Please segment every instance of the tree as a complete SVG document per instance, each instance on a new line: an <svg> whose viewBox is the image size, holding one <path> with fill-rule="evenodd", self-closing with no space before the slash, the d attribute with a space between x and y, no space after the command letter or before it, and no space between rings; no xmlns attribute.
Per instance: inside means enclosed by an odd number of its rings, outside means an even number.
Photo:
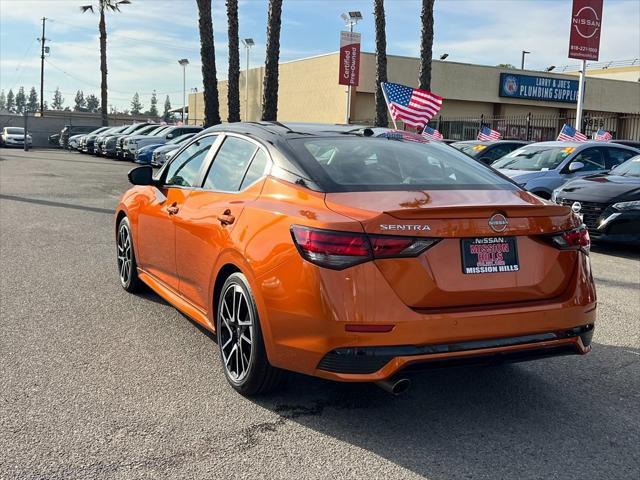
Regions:
<svg viewBox="0 0 640 480"><path fill-rule="evenodd" d="M265 68L263 87L262 112L262 120L267 121L277 121L278 92L278 86L280 42L281 19L282 7L282 0L269 0L269 7L267 31L267 38Z"/></svg>
<svg viewBox="0 0 640 480"><path fill-rule="evenodd" d="M149 115L153 117L158 117L158 113L157 104L158 102L155 90L154 90L152 94L150 104L150 108L148 112Z"/></svg>
<svg viewBox="0 0 640 480"><path fill-rule="evenodd" d="M169 96L167 95L165 99L163 116L162 117L163 121L168 122L171 120L171 115L170 111L172 107L171 104Z"/></svg>
<svg viewBox="0 0 640 480"><path fill-rule="evenodd" d="M82 90L78 90L76 95L75 98L75 102L74 111L86 111L86 101Z"/></svg>
<svg viewBox="0 0 640 480"><path fill-rule="evenodd" d="M434 19L433 15L434 7L434 0L422 0L421 23L422 27L421 36L420 67L419 78L419 88L427 91L431 91L431 77L432 55L434 31Z"/></svg>
<svg viewBox="0 0 640 480"><path fill-rule="evenodd" d="M59 87L56 87L52 103L52 109L57 110L62 110L63 102L64 104L64 99L59 89Z"/></svg>
<svg viewBox="0 0 640 480"><path fill-rule="evenodd" d="M19 115L20 114L24 113L26 106L26 100L27 102L26 96L24 91L24 87L21 86L15 98L16 107L16 111Z"/></svg>
<svg viewBox="0 0 640 480"><path fill-rule="evenodd" d="M516 69L516 67L514 65L507 63L506 64L502 63L495 66L506 69Z"/></svg>
<svg viewBox="0 0 640 480"><path fill-rule="evenodd" d="M38 95L36 90L35 87L32 87L28 96L27 109L30 112L35 112L39 110L39 106Z"/></svg>
<svg viewBox="0 0 640 480"><path fill-rule="evenodd" d="M220 123L219 104L217 78L215 59L215 49L213 31L213 26L211 12L211 0L196 0L199 14L199 31L201 46L201 53L202 73L204 88L204 126L207 127Z"/></svg>
<svg viewBox="0 0 640 480"><path fill-rule="evenodd" d="M15 109L15 97L13 92L11 88L7 94L6 101L6 108L9 112L14 113Z"/></svg>
<svg viewBox="0 0 640 480"><path fill-rule="evenodd" d="M240 121L240 100L239 85L240 69L238 12L238 0L226 0L228 23L228 39L229 53L228 76L228 122L236 122Z"/></svg>
<svg viewBox="0 0 640 480"><path fill-rule="evenodd" d="M6 108L6 96L4 91L3 89L0 93L0 110L5 110Z"/></svg>
<svg viewBox="0 0 640 480"><path fill-rule="evenodd" d="M120 12L120 5L126 4L130 4L131 0L99 0L97 5L100 17L99 23L100 41L100 49L101 89L101 101L102 123L104 127L108 125L107 107L108 102L107 95L107 70L106 47L107 37L105 15L105 11ZM93 5L85 5L80 7L82 13L89 11L95 13Z"/></svg>
<svg viewBox="0 0 640 480"><path fill-rule="evenodd" d="M386 127L388 124L387 107L382 89L381 83L387 82L387 68L386 45L386 25L384 5L384 0L374 0L374 11L376 39L376 80L375 103L375 126Z"/></svg>
<svg viewBox="0 0 640 480"><path fill-rule="evenodd" d="M86 109L90 112L94 113L98 111L99 109L100 102L98 98L93 94L89 94L86 98Z"/></svg>
<svg viewBox="0 0 640 480"><path fill-rule="evenodd" d="M136 92L133 97L131 103L131 114L134 115L139 115L142 111L143 108L141 103L140 100L139 94Z"/></svg>

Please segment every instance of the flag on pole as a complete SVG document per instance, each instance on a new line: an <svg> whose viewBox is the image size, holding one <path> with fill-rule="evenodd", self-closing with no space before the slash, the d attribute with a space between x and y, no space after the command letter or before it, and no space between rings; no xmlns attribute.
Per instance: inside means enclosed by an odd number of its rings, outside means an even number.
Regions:
<svg viewBox="0 0 640 480"><path fill-rule="evenodd" d="M564 124L557 138L557 141L575 141L582 142L587 141L587 136L577 130L568 124Z"/></svg>
<svg viewBox="0 0 640 480"><path fill-rule="evenodd" d="M443 135L436 129L430 128L432 127L425 126L424 131L423 129L422 136L425 138L429 140L439 141L443 139Z"/></svg>
<svg viewBox="0 0 640 480"><path fill-rule="evenodd" d="M596 132L594 133L593 138L594 140L599 141L609 141L613 139L612 134L605 130L601 128Z"/></svg>
<svg viewBox="0 0 640 480"><path fill-rule="evenodd" d="M421 128L425 126L430 119L437 114L441 107L443 98L425 90L417 89L398 84L381 82L381 87L390 113L395 125L396 120L401 120L408 125Z"/></svg>
<svg viewBox="0 0 640 480"><path fill-rule="evenodd" d="M484 141L492 141L501 139L501 134L497 131L493 130L486 126L480 128L477 138L477 140Z"/></svg>

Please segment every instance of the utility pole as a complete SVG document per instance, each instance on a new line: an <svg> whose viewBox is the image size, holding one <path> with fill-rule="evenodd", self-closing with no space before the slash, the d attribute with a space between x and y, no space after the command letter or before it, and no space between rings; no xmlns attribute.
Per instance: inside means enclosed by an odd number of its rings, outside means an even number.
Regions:
<svg viewBox="0 0 640 480"><path fill-rule="evenodd" d="M40 93L40 112L41 118L44 114L44 70L45 48L45 40L46 42L45 33L45 27L46 17L42 17L42 37L39 39L41 43L41 58Z"/></svg>

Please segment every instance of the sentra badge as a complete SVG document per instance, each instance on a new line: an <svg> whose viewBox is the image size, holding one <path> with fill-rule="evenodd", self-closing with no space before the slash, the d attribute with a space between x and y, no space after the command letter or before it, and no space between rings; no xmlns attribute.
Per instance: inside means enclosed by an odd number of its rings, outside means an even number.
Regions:
<svg viewBox="0 0 640 480"><path fill-rule="evenodd" d="M398 231L429 231L431 230L429 225L419 224L381 224L380 227L381 230Z"/></svg>

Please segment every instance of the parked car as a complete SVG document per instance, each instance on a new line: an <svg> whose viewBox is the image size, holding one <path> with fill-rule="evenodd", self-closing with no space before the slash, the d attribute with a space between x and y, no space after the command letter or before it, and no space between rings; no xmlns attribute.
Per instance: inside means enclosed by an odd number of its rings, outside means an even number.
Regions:
<svg viewBox="0 0 640 480"><path fill-rule="evenodd" d="M450 145L477 160L490 166L495 161L513 151L532 142L516 140L509 140L487 141L471 140L473 141L463 141L451 143Z"/></svg>
<svg viewBox="0 0 640 480"><path fill-rule="evenodd" d="M125 159L123 152L123 146L125 139L132 135L146 135L155 130L162 125L158 124L148 123L143 127L133 132L119 136L116 143L116 157L119 159Z"/></svg>
<svg viewBox="0 0 640 480"><path fill-rule="evenodd" d="M91 152L95 155L99 155L102 149L102 145L106 138L115 134L120 133L130 127L130 125L122 125L122 126L109 129L102 132L95 138L93 151Z"/></svg>
<svg viewBox="0 0 640 480"><path fill-rule="evenodd" d="M78 134L76 135L72 135L68 140L68 149L73 150L77 150L79 147L81 139L87 134Z"/></svg>
<svg viewBox="0 0 640 480"><path fill-rule="evenodd" d="M93 153L95 138L99 135L106 131L114 129L115 127L103 126L83 136L80 141L79 147L79 151L86 153Z"/></svg>
<svg viewBox="0 0 640 480"><path fill-rule="evenodd" d="M137 150L147 145L156 144L163 144L186 133L196 133L202 131L202 127L198 126L188 126L171 126L158 132L153 132L148 135L137 136L137 135L129 137L124 143L123 147L127 158L135 159L135 155Z"/></svg>
<svg viewBox="0 0 640 480"><path fill-rule="evenodd" d="M580 214L593 239L616 242L640 244L640 156L635 156L613 169L607 174L593 175L573 180L554 190L552 198L556 203L572 207L576 213Z"/></svg>
<svg viewBox="0 0 640 480"><path fill-rule="evenodd" d="M99 145L99 154L105 156L114 158L116 155L118 141L121 137L134 134L149 125L148 123L136 123L127 126L124 130L110 134L101 138Z"/></svg>
<svg viewBox="0 0 640 480"><path fill-rule="evenodd" d="M640 141L636 140L625 140L623 139L619 140L615 139L610 141L612 142L610 143L615 143L631 147L640 150Z"/></svg>
<svg viewBox="0 0 640 480"><path fill-rule="evenodd" d="M163 144L155 144L147 145L138 149L135 154L134 163L143 164L151 164L151 160L153 152L159 147L163 146Z"/></svg>
<svg viewBox="0 0 640 480"><path fill-rule="evenodd" d="M20 127L4 127L0 133L0 147L18 147L23 148L25 141L25 132L24 128ZM32 136L27 133L26 138L27 146L32 146Z"/></svg>
<svg viewBox="0 0 640 480"><path fill-rule="evenodd" d="M96 130L100 126L74 125L67 125L61 129L59 140L59 146L62 148L68 148L68 142L70 137L74 135L81 134L86 134Z"/></svg>
<svg viewBox="0 0 640 480"><path fill-rule="evenodd" d="M553 190L566 182L575 178L605 172L638 154L640 151L622 145L600 142L563 142L553 141L536 143L521 147L495 162L491 165L512 179L522 187L546 199L550 199Z"/></svg>
<svg viewBox="0 0 640 480"><path fill-rule="evenodd" d="M60 135L61 134L58 133L48 136L48 141L49 145L52 145L58 147L59 145L59 141Z"/></svg>
<svg viewBox="0 0 640 480"><path fill-rule="evenodd" d="M147 136L148 137L156 137L173 126L169 125L161 125L143 133L141 132L134 135L130 135L122 139L121 152L121 158L131 160L135 160L135 149L130 150L130 145L134 144L137 139Z"/></svg>
<svg viewBox="0 0 640 480"><path fill-rule="evenodd" d="M186 144L188 140L198 133L192 132L180 136L171 140L165 144L157 146L152 152L150 164L154 166L161 166L177 152L182 146Z"/></svg>
<svg viewBox="0 0 640 480"><path fill-rule="evenodd" d="M373 381L395 394L409 386L403 370L428 365L501 362L589 352L596 316L596 292L589 265L589 234L569 208L541 200L484 165L439 142L422 143L395 137L385 138L349 131L352 127L252 122L220 124L194 137L154 176L151 166L140 166L128 172L133 188L125 192L115 212L116 259L120 282L125 291L134 292L144 283L205 328L215 332L223 370L230 385L244 395L260 394L277 387L286 369L340 381Z"/></svg>

